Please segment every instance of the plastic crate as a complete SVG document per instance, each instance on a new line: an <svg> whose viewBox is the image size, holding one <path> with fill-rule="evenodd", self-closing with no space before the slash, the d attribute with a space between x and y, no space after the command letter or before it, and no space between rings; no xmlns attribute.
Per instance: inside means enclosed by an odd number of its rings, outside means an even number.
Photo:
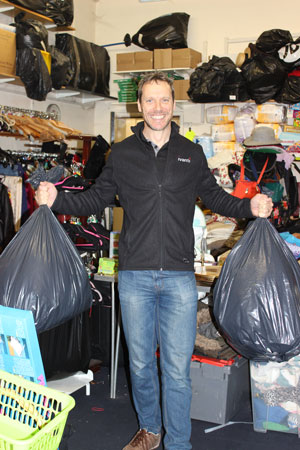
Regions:
<svg viewBox="0 0 300 450"><path fill-rule="evenodd" d="M248 360L239 356L226 360L207 357L194 356L191 365L190 373L192 384L191 418L204 421L220 424L224 424L233 418L246 402L250 403L250 391L249 368Z"/></svg>
<svg viewBox="0 0 300 450"><path fill-rule="evenodd" d="M69 412L75 405L75 400L70 396L50 388L34 383L23 378L0 370L0 450L56 450L59 446Z"/></svg>
<svg viewBox="0 0 300 450"><path fill-rule="evenodd" d="M254 431L267 433L267 430L284 432L297 434L300 438L300 394L299 390L300 370L300 355L283 362L265 362L251 361L250 365L253 424Z"/></svg>

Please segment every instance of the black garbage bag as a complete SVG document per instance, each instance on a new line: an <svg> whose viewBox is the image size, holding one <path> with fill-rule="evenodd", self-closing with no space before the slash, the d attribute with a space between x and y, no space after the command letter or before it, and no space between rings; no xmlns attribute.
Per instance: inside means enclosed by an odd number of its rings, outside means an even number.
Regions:
<svg viewBox="0 0 300 450"><path fill-rule="evenodd" d="M286 104L294 104L300 102L300 70L296 68L293 72L289 73L284 82L282 88L277 95L275 99L278 102Z"/></svg>
<svg viewBox="0 0 300 450"><path fill-rule="evenodd" d="M24 48L16 51L16 73L21 79L24 85L27 97L35 100L42 101L46 100L47 94L52 90L52 81L47 67L40 50L33 48Z"/></svg>
<svg viewBox="0 0 300 450"><path fill-rule="evenodd" d="M294 41L292 41L282 47L278 50L278 54L279 58L284 66L287 70L287 71L292 72L292 71L300 66L300 38L298 38Z"/></svg>
<svg viewBox="0 0 300 450"><path fill-rule="evenodd" d="M245 101L249 99L249 95L247 91L245 81L235 64L229 57L218 57L214 55L208 63L204 63L197 67L190 77L190 86L187 92L192 101L201 103L206 102L229 101Z"/></svg>
<svg viewBox="0 0 300 450"><path fill-rule="evenodd" d="M213 293L213 310L216 321L227 342L240 354L248 359L262 361L285 361L300 353L300 268L295 258L287 245L273 226L267 219L258 218L249 225L245 233L233 248L224 263Z"/></svg>
<svg viewBox="0 0 300 450"><path fill-rule="evenodd" d="M55 47L70 58L71 64L71 72L73 75L67 86L106 96L109 96L110 64L110 58L107 50L103 47L95 44L75 37L67 33L58 33L56 36L56 40Z"/></svg>
<svg viewBox="0 0 300 450"><path fill-rule="evenodd" d="M132 43L147 50L152 50L162 48L171 48L175 49L188 47L187 41L188 25L190 16L188 14L180 12L176 12L161 16L150 21L143 25L136 34L132 35Z"/></svg>
<svg viewBox="0 0 300 450"><path fill-rule="evenodd" d="M46 16L52 19L56 25L61 26L68 26L72 24L74 16L74 11L73 0L13 0L10 2L16 4L35 12Z"/></svg>
<svg viewBox="0 0 300 450"><path fill-rule="evenodd" d="M270 100L274 99L282 87L286 76L286 70L279 59L269 54L257 53L254 56L246 60L241 67L242 74L246 82L247 89L251 99L255 101L257 104L261 104Z"/></svg>
<svg viewBox="0 0 300 450"><path fill-rule="evenodd" d="M48 32L46 28L40 21L33 19L24 19L24 13L20 13L15 17L16 37L16 46L17 50L25 48L34 48L39 49L44 51L48 51Z"/></svg>
<svg viewBox="0 0 300 450"><path fill-rule="evenodd" d="M263 32L257 39L255 44L258 49L263 52L274 56L278 56L277 52L281 48L287 44L293 41L293 38L291 34L288 30L276 29L272 29Z"/></svg>
<svg viewBox="0 0 300 450"><path fill-rule="evenodd" d="M38 333L51 329L69 320L91 307L92 295L87 272L77 250L50 209L46 205L42 205L33 213L6 247L0 257L0 305L32 311L36 327Z"/></svg>
<svg viewBox="0 0 300 450"><path fill-rule="evenodd" d="M51 76L52 84L53 88L58 90L62 88L63 86L67 86L74 75L74 68L72 67L70 58L66 55L60 51L54 46L50 46L49 51L51 55Z"/></svg>

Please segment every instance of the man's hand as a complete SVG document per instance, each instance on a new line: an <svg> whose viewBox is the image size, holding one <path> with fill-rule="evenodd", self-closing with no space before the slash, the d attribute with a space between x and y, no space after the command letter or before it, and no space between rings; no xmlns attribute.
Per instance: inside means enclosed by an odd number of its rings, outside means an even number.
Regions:
<svg viewBox="0 0 300 450"><path fill-rule="evenodd" d="M272 199L267 196L264 194L256 194L250 201L250 205L252 214L257 217L260 217L265 218L269 217L272 211L273 205Z"/></svg>
<svg viewBox="0 0 300 450"><path fill-rule="evenodd" d="M51 208L56 198L57 194L57 190L54 184L44 181L40 183L35 195L35 200L37 201L38 205L47 204L49 208Z"/></svg>

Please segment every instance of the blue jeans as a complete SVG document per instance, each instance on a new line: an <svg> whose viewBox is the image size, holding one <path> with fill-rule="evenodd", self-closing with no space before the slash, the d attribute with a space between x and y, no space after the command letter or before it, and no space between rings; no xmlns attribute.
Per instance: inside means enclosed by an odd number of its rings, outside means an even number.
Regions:
<svg viewBox="0 0 300 450"><path fill-rule="evenodd" d="M195 342L197 311L197 292L194 272L168 271L120 271L118 277L119 294L124 331L129 352L130 368L133 398L140 426L150 432L157 433L161 431L162 423L160 403L160 389L156 355L157 345L159 346L162 389L162 407L163 425L166 432L164 443L166 450L191 450L190 438L191 432L190 407L192 396L190 374L190 364Z"/></svg>

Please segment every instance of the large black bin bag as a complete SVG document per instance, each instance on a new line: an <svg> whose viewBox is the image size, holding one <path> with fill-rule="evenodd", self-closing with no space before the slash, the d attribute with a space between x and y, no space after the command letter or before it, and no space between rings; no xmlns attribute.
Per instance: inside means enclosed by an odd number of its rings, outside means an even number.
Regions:
<svg viewBox="0 0 300 450"><path fill-rule="evenodd" d="M300 268L294 256L284 241L270 222L266 219L258 218L249 225L245 233L233 248L227 258L222 269L214 290L214 316L227 341L238 353L251 360L280 362L285 361L300 353Z"/></svg>
<svg viewBox="0 0 300 450"><path fill-rule="evenodd" d="M89 308L92 302L92 294L86 269L77 250L52 212L46 205L42 205L33 213L10 242L0 256L0 305L32 311L36 327L38 333L51 329L78 315Z"/></svg>
<svg viewBox="0 0 300 450"><path fill-rule="evenodd" d="M188 14L180 12L176 12L161 16L150 21L143 25L139 30L139 31L132 36L132 42L138 46L150 50L162 48L172 48L174 49L187 48L188 46L187 42L188 26L190 16Z"/></svg>

